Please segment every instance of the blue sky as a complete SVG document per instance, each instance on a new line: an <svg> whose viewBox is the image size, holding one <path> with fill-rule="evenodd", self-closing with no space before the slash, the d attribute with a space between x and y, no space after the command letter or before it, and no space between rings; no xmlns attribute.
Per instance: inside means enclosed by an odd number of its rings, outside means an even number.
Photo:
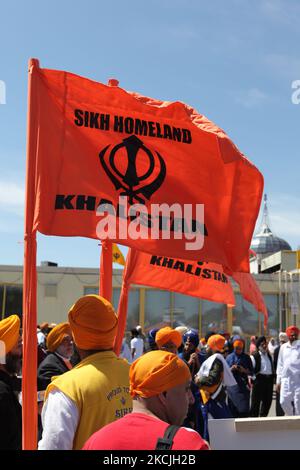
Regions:
<svg viewBox="0 0 300 470"><path fill-rule="evenodd" d="M300 245L300 196L299 181L300 169L299 146L300 105L292 104L292 81L300 79L300 33L299 29L300 5L299 0L214 0L210 1L192 0L105 1L53 0L45 2L31 0L10 2L6 1L0 5L0 79L6 84L6 104L0 104L0 264L23 264L23 219L26 135L27 79L27 62L30 57L38 57L42 67L66 70L106 83L109 77L119 78L121 87L164 100L181 100L191 105L225 130L242 151L263 173L269 200L271 226L276 234L288 240L294 249ZM99 265L99 250L97 241L84 239L68 239L39 236L38 260L52 260L62 265L95 267Z"/></svg>

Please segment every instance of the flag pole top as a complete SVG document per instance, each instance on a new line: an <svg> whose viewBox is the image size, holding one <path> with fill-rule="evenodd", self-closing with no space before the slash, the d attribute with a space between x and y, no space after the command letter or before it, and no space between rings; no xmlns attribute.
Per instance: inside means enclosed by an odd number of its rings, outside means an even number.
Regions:
<svg viewBox="0 0 300 470"><path fill-rule="evenodd" d="M28 68L31 69L29 68L34 67L39 68L40 67L39 62L39 60L35 58L30 58L28 62Z"/></svg>
<svg viewBox="0 0 300 470"><path fill-rule="evenodd" d="M116 87L119 86L119 82L118 80L114 78L110 78L108 81L108 86L112 87Z"/></svg>

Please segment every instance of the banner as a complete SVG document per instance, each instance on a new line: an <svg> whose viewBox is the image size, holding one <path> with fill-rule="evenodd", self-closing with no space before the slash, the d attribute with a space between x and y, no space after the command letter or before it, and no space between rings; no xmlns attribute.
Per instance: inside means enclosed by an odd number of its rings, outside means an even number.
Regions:
<svg viewBox="0 0 300 470"><path fill-rule="evenodd" d="M224 132L213 123L190 107L180 102L165 102L128 92L117 86L107 86L68 72L44 69L34 66L31 71L35 84L31 92L33 96L30 114L36 169L33 229L47 235L78 236L106 239L153 254L214 262L224 266L229 271L249 271L248 251L259 210L263 186L263 177L253 164L245 158ZM193 234L200 235L205 243L199 248L186 248L187 239L192 239ZM161 239L156 239L149 233L155 226ZM168 229L171 238L162 238ZM143 235L148 239L137 238L140 231ZM160 211L161 203L167 206ZM113 230L113 218L117 224Z"/></svg>
<svg viewBox="0 0 300 470"><path fill-rule="evenodd" d="M201 298L206 300L223 303L231 306L235 305L234 293L229 278L224 272L222 266L212 263L200 261L193 261L181 260L177 258L162 257L145 253L130 249L127 258L127 269L124 274L124 282L127 284L134 284L150 286L155 288L178 292L183 294Z"/></svg>

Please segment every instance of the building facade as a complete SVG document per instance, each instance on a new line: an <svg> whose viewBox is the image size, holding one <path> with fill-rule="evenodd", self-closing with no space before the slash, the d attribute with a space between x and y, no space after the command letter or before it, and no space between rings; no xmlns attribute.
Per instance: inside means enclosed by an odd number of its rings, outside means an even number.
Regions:
<svg viewBox="0 0 300 470"><path fill-rule="evenodd" d="M201 336L209 330L221 330L240 334L247 337L264 333L262 315L257 312L254 307L242 298L237 284L233 283L236 301L235 308L230 308L226 305L172 292L140 286L133 286L130 291L129 298L127 328L129 330L139 324L146 332L152 328L167 325L175 326L182 325L198 329ZM38 316L38 323L46 322L55 323L66 321L68 311L77 299L83 295L98 293L99 279L99 269L50 266L41 266L37 268L38 274L37 294ZM293 289L299 294L300 286L300 277L287 275L287 271L281 270L274 272L253 274L264 296L269 316L267 335L274 336L288 324L295 323L299 326L299 310L295 309L296 302L292 295ZM22 315L22 298L23 270L22 266L0 266L0 314L2 318L14 313ZM113 305L117 310L122 284L122 269L113 269ZM277 254L274 263L278 262ZM291 252L296 259L295 252ZM294 288L296 278L296 290Z"/></svg>

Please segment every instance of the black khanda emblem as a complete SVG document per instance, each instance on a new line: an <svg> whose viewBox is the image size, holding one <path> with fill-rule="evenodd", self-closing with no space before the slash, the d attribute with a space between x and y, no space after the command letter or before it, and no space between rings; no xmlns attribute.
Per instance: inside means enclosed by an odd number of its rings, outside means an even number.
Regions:
<svg viewBox="0 0 300 470"><path fill-rule="evenodd" d="M121 196L128 196L129 204L133 204L136 202L145 203L145 201L140 195L144 196L146 199L150 199L151 195L159 189L165 178L166 174L166 166L164 161L160 154L155 150L156 156L154 156L150 149L146 147L142 141L134 135L128 138L125 138L122 142L111 149L109 156L107 152L110 145L106 146L99 154L100 161L107 175L111 180L117 190L122 189ZM116 155L119 150L125 148L127 159L127 170L122 174L115 164ZM137 171L137 161L142 150L149 160L149 168L144 174L139 175ZM155 168L159 165L159 173L151 179Z"/></svg>

